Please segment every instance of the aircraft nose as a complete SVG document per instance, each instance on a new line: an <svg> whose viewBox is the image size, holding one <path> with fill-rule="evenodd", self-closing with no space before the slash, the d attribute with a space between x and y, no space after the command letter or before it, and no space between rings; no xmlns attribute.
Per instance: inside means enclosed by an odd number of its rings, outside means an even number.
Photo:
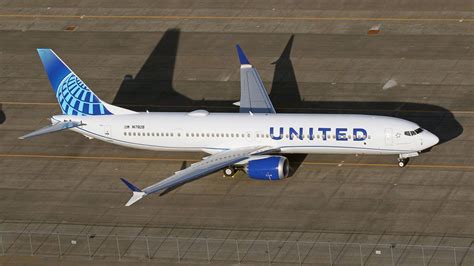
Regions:
<svg viewBox="0 0 474 266"><path fill-rule="evenodd" d="M425 132L428 133L424 136L424 140L423 140L427 146L427 147L431 147L434 146L439 143L439 138L437 136L430 132Z"/></svg>

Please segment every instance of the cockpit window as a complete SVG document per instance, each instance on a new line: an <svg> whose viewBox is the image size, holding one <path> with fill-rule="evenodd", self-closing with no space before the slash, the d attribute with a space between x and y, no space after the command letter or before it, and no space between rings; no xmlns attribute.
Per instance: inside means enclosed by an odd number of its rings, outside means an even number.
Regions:
<svg viewBox="0 0 474 266"><path fill-rule="evenodd" d="M417 135L418 134L420 133L424 130L422 128L419 128L414 131Z"/></svg>
<svg viewBox="0 0 474 266"><path fill-rule="evenodd" d="M407 136L413 136L418 134L424 131L423 130L422 128L418 128L412 131L406 131L403 133Z"/></svg>

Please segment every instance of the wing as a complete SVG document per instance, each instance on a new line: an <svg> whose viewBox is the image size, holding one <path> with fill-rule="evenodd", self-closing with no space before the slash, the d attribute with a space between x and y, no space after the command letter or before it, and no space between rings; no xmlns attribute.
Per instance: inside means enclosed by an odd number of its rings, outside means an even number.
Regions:
<svg viewBox="0 0 474 266"><path fill-rule="evenodd" d="M239 104L241 113L246 113L250 112L255 113L275 113L275 110L271 102L267 92L259 75L257 71L250 63L246 57L243 51L239 45L236 45L237 51L241 65L240 69L241 81L241 96Z"/></svg>
<svg viewBox="0 0 474 266"><path fill-rule="evenodd" d="M133 194L130 200L126 204L127 207L149 194L172 188L184 183L194 180L229 166L231 166L254 155L265 154L263 153L273 152L275 151L268 147L247 147L245 148L241 148L223 151L209 156L203 160L193 164L187 168L183 170L175 172L175 174L163 180L141 190L126 180L122 179L123 182L132 190Z"/></svg>

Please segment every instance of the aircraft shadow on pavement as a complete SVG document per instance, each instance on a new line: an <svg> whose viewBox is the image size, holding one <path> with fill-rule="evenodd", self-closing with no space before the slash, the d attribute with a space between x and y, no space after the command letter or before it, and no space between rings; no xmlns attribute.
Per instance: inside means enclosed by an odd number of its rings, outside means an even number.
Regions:
<svg viewBox="0 0 474 266"><path fill-rule="evenodd" d="M440 106L408 102L372 102L350 101L319 101L313 102L305 101L301 97L291 58L291 51L294 39L293 34L288 41L279 59L274 62L275 67L270 96L277 112L308 113L366 114L385 115L397 117L414 122L438 136L441 144L458 137L464 130L450 111ZM193 100L177 92L173 86L173 77L180 35L180 29L169 29L164 34L135 77L126 75L120 86L113 103L114 104L138 111L190 111L200 108L215 112L229 111L238 113L238 108L231 104L239 99L227 101L201 100Z"/></svg>
<svg viewBox="0 0 474 266"><path fill-rule="evenodd" d="M6 120L6 116L3 110L3 106L4 105L0 104L0 125L4 123Z"/></svg>

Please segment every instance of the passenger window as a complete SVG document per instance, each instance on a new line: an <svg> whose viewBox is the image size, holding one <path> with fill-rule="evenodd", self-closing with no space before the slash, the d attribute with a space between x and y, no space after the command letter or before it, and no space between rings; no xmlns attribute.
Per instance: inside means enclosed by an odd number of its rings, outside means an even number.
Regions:
<svg viewBox="0 0 474 266"><path fill-rule="evenodd" d="M173 137L173 133L170 133L170 136Z"/></svg>
<svg viewBox="0 0 474 266"><path fill-rule="evenodd" d="M153 131L151 134L154 138L155 134Z"/></svg>
<svg viewBox="0 0 474 266"><path fill-rule="evenodd" d="M150 136L150 134L151 133L147 132L147 136Z"/></svg>
<svg viewBox="0 0 474 266"><path fill-rule="evenodd" d="M128 133L124 132L124 136L128 135L126 134Z"/></svg>
<svg viewBox="0 0 474 266"><path fill-rule="evenodd" d="M182 135L179 133L177 133L177 136L180 137Z"/></svg>
<svg viewBox="0 0 474 266"><path fill-rule="evenodd" d="M133 132L133 136L136 136L136 132Z"/></svg>

